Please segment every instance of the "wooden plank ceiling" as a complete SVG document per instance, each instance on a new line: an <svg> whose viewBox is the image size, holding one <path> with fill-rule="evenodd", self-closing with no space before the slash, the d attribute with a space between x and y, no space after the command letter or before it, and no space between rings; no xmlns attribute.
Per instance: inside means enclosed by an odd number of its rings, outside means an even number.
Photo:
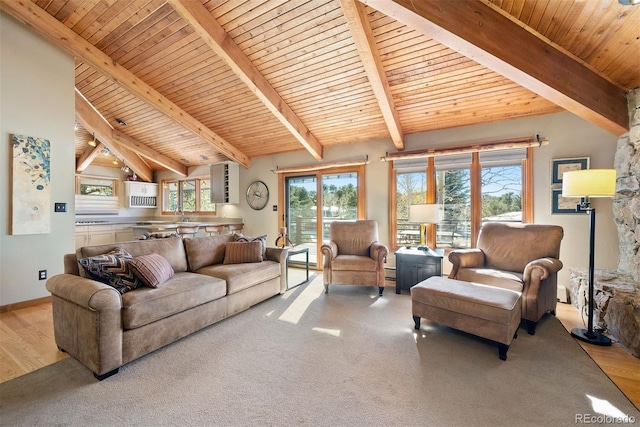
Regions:
<svg viewBox="0 0 640 427"><path fill-rule="evenodd" d="M125 162L146 178L154 171L168 169L184 175L188 166L207 164L230 158L248 167L252 157L307 149L310 162L323 159L323 147L389 137L400 151L406 134L546 114L567 109L617 134L623 133L627 123L615 115L626 107L623 94L640 85L640 6L623 6L615 1L551 0L464 0L478 17L477 25L504 28L504 35L493 41L497 50L486 55L508 66L494 66L481 55L471 56L455 36L478 46L472 35L434 35L419 22L437 22L430 5L446 14L443 1L421 2L425 10L413 9L411 1L323 0L297 1L275 0L33 0L23 5L15 0L0 0L0 8L61 46L76 57L75 89L89 105L77 110L76 154L80 171L88 165L92 148L86 144L97 136L97 141L120 155L118 168ZM551 50L584 70L573 79L560 76L559 89L545 80L555 78L542 53ZM610 97L602 108L570 93L571 86L583 91L580 81L595 81L594 98ZM536 53L509 46L514 39L534 35L544 46ZM517 64L522 59L536 58L541 76ZM113 157L97 155L92 163L113 166ZM467 24L468 33L482 33Z"/></svg>

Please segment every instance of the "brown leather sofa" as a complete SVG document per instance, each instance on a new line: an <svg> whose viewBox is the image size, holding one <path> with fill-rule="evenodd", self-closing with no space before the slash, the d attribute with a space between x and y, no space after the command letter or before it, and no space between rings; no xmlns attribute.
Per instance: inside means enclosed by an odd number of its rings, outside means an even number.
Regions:
<svg viewBox="0 0 640 427"><path fill-rule="evenodd" d="M269 247L264 250L264 259L260 262L229 263L225 251L228 243L236 241L235 234L183 239L177 237L126 242L108 245L82 247L74 254L64 255L64 273L55 275L45 284L52 296L54 329L56 344L92 371L99 381L118 372L121 366L203 328L233 315L286 290L286 249ZM123 249L135 257L158 254L167 260L175 273L158 288L140 287L122 294L113 287L90 278L81 277L78 263L79 259L107 254L117 247Z"/></svg>
<svg viewBox="0 0 640 427"><path fill-rule="evenodd" d="M476 248L449 252L448 258L453 266L448 278L469 282L474 282L514 290L522 293L522 318L526 321L529 334L534 335L537 323L547 311L554 315L557 301L557 273L563 265L559 258L560 246L563 235L563 228L559 226L536 224L496 223L485 223L480 231Z"/></svg>
<svg viewBox="0 0 640 427"><path fill-rule="evenodd" d="M382 296L384 288L384 263L388 254L388 248L378 241L378 231L377 222L372 220L359 220L355 221L333 221L330 226L330 241L321 247L324 258L323 281L326 294L330 284L345 284L371 286L377 286L379 290L379 295Z"/></svg>

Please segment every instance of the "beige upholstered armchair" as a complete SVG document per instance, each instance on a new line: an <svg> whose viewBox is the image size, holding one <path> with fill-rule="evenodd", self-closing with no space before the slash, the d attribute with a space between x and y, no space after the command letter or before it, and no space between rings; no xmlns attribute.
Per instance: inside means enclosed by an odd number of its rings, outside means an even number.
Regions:
<svg viewBox="0 0 640 427"><path fill-rule="evenodd" d="M449 278L515 290L522 293L522 317L527 323L528 334L534 335L537 323L547 311L555 315L557 296L557 273L563 265L559 258L560 246L563 235L563 228L559 226L535 224L485 223L480 231L476 248L450 252L448 257L453 266Z"/></svg>
<svg viewBox="0 0 640 427"><path fill-rule="evenodd" d="M326 293L328 293L329 284L346 284L370 286L377 286L379 290L379 295L382 296L384 288L384 263L388 254L388 247L378 242L378 231L377 222L370 220L359 220L357 221L343 222L335 221L330 224L330 241L321 248L324 258L323 281Z"/></svg>

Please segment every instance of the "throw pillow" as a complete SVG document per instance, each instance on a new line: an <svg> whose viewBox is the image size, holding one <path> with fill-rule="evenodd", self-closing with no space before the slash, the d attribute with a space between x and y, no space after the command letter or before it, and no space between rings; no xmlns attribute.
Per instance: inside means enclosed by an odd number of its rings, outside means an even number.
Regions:
<svg viewBox="0 0 640 427"><path fill-rule="evenodd" d="M133 257L128 252L121 248L117 248L109 253L80 259L78 262L84 269L89 278L114 287L119 293L123 294L140 286L140 281L136 278L131 269L129 263Z"/></svg>
<svg viewBox="0 0 640 427"><path fill-rule="evenodd" d="M242 234L236 234L235 242L245 242L260 241L262 246L262 253L263 257L264 257L266 250L266 242L267 236L266 234L261 236L255 237L246 236Z"/></svg>
<svg viewBox="0 0 640 427"><path fill-rule="evenodd" d="M156 288L175 275L175 273L171 265L163 256L154 253L149 255L140 256L133 259L129 262L131 268L135 276L144 284L149 287Z"/></svg>
<svg viewBox="0 0 640 427"><path fill-rule="evenodd" d="M249 242L227 242L225 250L225 256L223 264L255 263L263 261L262 250L262 245L260 241L256 240Z"/></svg>

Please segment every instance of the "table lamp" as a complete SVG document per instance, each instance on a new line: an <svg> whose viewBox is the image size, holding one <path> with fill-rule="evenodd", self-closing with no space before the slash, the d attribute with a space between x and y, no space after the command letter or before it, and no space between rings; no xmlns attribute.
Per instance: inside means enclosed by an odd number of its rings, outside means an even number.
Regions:
<svg viewBox="0 0 640 427"><path fill-rule="evenodd" d="M571 171L565 172L562 176L563 183L562 192L562 197L582 197L581 203L576 206L576 212L584 212L590 215L590 220L589 233L590 231L588 286L588 329L576 328L571 331L571 335L582 341L601 346L611 346L611 340L600 332L593 330L594 302L594 251L596 210L590 206L589 198L594 197L611 197L615 196L616 174L616 169L586 169L588 170Z"/></svg>
<svg viewBox="0 0 640 427"><path fill-rule="evenodd" d="M409 222L420 224L420 244L417 249L424 250L430 250L426 245L427 243L427 224L433 224L438 223L441 219L441 206L436 204L418 204L409 206Z"/></svg>

